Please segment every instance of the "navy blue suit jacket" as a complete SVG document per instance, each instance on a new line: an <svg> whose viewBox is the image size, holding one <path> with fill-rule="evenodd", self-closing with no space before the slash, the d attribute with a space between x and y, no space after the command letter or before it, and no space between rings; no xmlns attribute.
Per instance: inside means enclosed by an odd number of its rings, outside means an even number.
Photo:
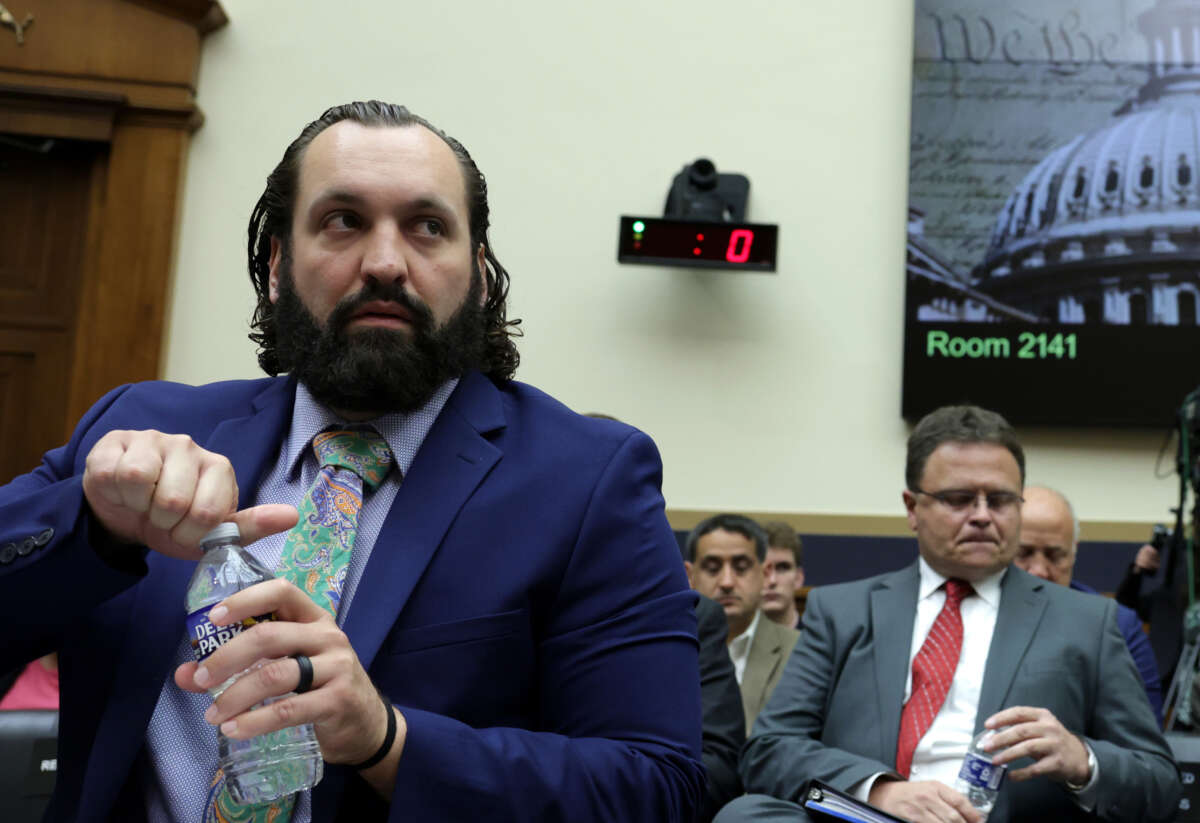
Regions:
<svg viewBox="0 0 1200 823"><path fill-rule="evenodd" d="M363 665L408 721L408 734L389 809L347 767L330 767L313 795L314 820L498 821L557 820L689 821L703 791L695 604L662 506L660 460L650 439L625 425L580 417L534 388L465 375L421 447L380 533L343 626ZM156 382L123 387L107 395L84 417L68 444L47 454L41 467L0 489L0 546L12 542L24 551L0 555L0 591L5 627L0 670L57 648L61 659L61 712L58 780L50 820L139 819L145 768L144 733L184 630L184 591L194 564L147 552L141 574L117 571L100 560L88 541L93 524L80 487L85 457L109 429L149 429L188 434L203 447L228 456L236 470L243 508L275 460L291 417L295 383L283 378L189 386Z"/></svg>

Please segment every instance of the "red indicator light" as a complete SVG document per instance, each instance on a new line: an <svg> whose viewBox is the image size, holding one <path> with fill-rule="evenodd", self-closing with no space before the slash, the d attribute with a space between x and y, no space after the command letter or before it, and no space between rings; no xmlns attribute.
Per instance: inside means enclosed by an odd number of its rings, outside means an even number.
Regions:
<svg viewBox="0 0 1200 823"><path fill-rule="evenodd" d="M635 241L633 245L635 250L641 248L641 243L637 241Z"/></svg>
<svg viewBox="0 0 1200 823"><path fill-rule="evenodd" d="M697 234L696 237L697 242L703 242L704 238L704 234Z"/></svg>
<svg viewBox="0 0 1200 823"><path fill-rule="evenodd" d="M737 263L745 263L749 258L755 232L745 229L737 229L731 232L729 243L725 257L728 262ZM699 252L698 248L695 253Z"/></svg>
<svg viewBox="0 0 1200 823"><path fill-rule="evenodd" d="M693 249L693 255L697 256L701 254L701 248L697 247Z"/></svg>

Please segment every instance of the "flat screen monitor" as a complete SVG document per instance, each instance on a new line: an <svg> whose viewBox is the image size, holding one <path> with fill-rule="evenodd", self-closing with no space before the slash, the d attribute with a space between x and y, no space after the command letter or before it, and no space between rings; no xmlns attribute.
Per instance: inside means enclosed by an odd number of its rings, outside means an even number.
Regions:
<svg viewBox="0 0 1200 823"><path fill-rule="evenodd" d="M1200 72L1189 53L1163 51L1162 45L1190 26L1196 3L1097 0L1081 15L1076 0L1043 0L1031 16L1025 3L974 0L916 0L910 144L902 414L911 420L942 404L968 402L992 408L1019 424L1169 427L1185 395L1200 386L1200 145L1192 125L1200 120Z"/></svg>

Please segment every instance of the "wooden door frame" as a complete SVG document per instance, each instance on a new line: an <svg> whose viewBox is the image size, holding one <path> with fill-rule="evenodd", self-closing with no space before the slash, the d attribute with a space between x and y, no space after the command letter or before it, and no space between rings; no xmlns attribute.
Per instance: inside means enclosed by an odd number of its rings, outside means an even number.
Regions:
<svg viewBox="0 0 1200 823"><path fill-rule="evenodd" d="M202 36L227 22L218 0L28 0L21 5L21 15L27 5L35 11L35 25L26 32L24 45L15 45L0 28L0 132L36 137L93 141L106 145L94 171L84 243L84 258L67 413L68 429L100 396L122 383L159 378L184 166L189 137L204 121L194 97ZM140 34L125 53L90 29L96 17L84 3L103 5L109 25L131 27ZM81 49L97 69L81 72L78 62ZM52 47L33 38L63 38Z"/></svg>

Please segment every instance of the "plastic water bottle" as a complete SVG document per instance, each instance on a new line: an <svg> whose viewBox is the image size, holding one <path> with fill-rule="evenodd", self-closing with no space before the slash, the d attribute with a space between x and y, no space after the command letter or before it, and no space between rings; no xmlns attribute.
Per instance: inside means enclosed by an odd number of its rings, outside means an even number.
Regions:
<svg viewBox="0 0 1200 823"><path fill-rule="evenodd" d="M984 821L993 808L1007 769L1006 765L993 765L993 757L1004 749L989 752L984 750L980 746L990 738L1004 729L990 730L986 729L973 739L965 756L954 789L968 799L972 806L983 815Z"/></svg>
<svg viewBox="0 0 1200 823"><path fill-rule="evenodd" d="M270 801L315 786L323 776L323 760L312 724L283 729L246 740L229 739L218 730L218 764L223 770L230 796L241 805ZM223 644L254 624L275 619L273 615L266 615L219 627L210 624L208 613L213 606L233 594L262 581L274 579L274 575L243 549L237 524L223 523L208 533L201 541L204 554L189 583L186 601L188 632L197 662L204 660ZM256 665L208 691L214 699L246 672L263 665L266 661L259 661Z"/></svg>

